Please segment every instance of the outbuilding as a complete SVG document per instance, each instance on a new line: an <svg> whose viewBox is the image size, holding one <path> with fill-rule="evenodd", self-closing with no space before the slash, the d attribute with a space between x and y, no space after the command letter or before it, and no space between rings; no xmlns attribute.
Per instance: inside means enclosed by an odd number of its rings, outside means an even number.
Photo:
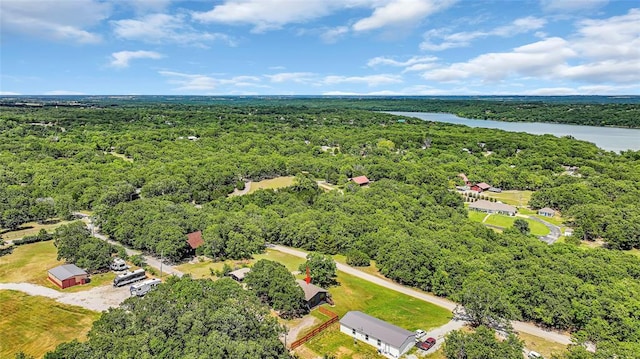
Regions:
<svg viewBox="0 0 640 359"><path fill-rule="evenodd" d="M548 217L552 217L555 215L555 211L552 209L548 207L546 207L538 210L538 214L542 216Z"/></svg>
<svg viewBox="0 0 640 359"><path fill-rule="evenodd" d="M415 343L415 333L386 322L358 311L349 311L340 321L340 331L356 339L364 342L377 348L378 352L390 358L397 358L410 350Z"/></svg>
<svg viewBox="0 0 640 359"><path fill-rule="evenodd" d="M365 176L357 176L359 177L355 177L351 178L351 181L360 186L368 185L370 183L369 179Z"/></svg>
<svg viewBox="0 0 640 359"><path fill-rule="evenodd" d="M62 289L77 285L84 284L89 282L89 275L87 272L73 264L66 264L50 269L48 272L48 279L58 286Z"/></svg>
<svg viewBox="0 0 640 359"><path fill-rule="evenodd" d="M233 279L239 282L243 281L247 273L249 273L251 269L249 268L242 268L235 270L228 273L228 277L229 276Z"/></svg>
<svg viewBox="0 0 640 359"><path fill-rule="evenodd" d="M469 205L469 209L483 212L488 213L495 213L504 214L508 215L513 216L515 215L517 211L516 207L502 203L496 202L492 202L485 200L479 200L474 202Z"/></svg>
<svg viewBox="0 0 640 359"><path fill-rule="evenodd" d="M204 241L202 237L202 233L201 231L198 231L187 234L187 243L189 244L190 248L195 250L199 247L204 244Z"/></svg>
<svg viewBox="0 0 640 359"><path fill-rule="evenodd" d="M305 297L305 303L308 309L311 309L320 304L331 301L328 295L328 291L311 283L307 283L306 281L301 279L296 279L297 283L303 290Z"/></svg>

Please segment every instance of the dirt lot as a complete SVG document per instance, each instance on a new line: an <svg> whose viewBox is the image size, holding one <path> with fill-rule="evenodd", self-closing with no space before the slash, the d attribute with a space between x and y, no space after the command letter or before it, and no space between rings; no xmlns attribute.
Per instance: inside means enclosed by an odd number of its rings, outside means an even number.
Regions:
<svg viewBox="0 0 640 359"><path fill-rule="evenodd" d="M125 286L118 288L108 285L97 287L87 291L65 293L41 286L29 283L0 283L0 290L17 290L32 295L36 295L48 297L65 304L80 306L95 311L102 311L106 310L110 307L116 307L127 298L130 297L129 286Z"/></svg>

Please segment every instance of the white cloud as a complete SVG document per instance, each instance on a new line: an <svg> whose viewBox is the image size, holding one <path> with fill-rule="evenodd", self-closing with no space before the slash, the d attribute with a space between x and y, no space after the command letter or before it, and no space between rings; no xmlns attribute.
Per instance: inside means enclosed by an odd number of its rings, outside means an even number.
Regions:
<svg viewBox="0 0 640 359"><path fill-rule="evenodd" d="M1 0L0 5L0 21L2 32L27 34L31 36L62 41L71 41L79 43L96 43L101 41L101 36L86 29L96 26L110 15L111 7L108 3L92 0L58 1L10 0Z"/></svg>
<svg viewBox="0 0 640 359"><path fill-rule="evenodd" d="M85 93L75 91L61 90L52 90L54 91L49 91L42 93L45 95L56 95L60 96L71 95L85 95Z"/></svg>
<svg viewBox="0 0 640 359"><path fill-rule="evenodd" d="M116 52L111 54L112 58L110 65L114 67L121 68L125 68L129 66L129 62L134 59L141 59L145 58L152 59L159 59L165 56L161 54L153 51L146 51L141 50L137 51L124 51Z"/></svg>
<svg viewBox="0 0 640 359"><path fill-rule="evenodd" d="M0 91L0 96L8 96L21 95L20 93L7 91Z"/></svg>
<svg viewBox="0 0 640 359"><path fill-rule="evenodd" d="M233 41L227 34L197 31L186 22L186 16L182 14L171 15L165 14L151 14L138 19L129 19L112 21L113 31L117 37L128 40L136 40L151 43L163 43L168 42L182 44L203 46L203 44L216 41L223 41L233 45Z"/></svg>
<svg viewBox="0 0 640 359"><path fill-rule="evenodd" d="M452 0L392 0L381 6L377 6L371 16L357 21L352 27L354 31L368 31L377 29L388 26L405 26L416 22L436 12L451 6L455 2Z"/></svg>
<svg viewBox="0 0 640 359"><path fill-rule="evenodd" d="M520 18L507 25L501 26L488 31L461 32L448 34L439 29L434 29L429 31L424 34L425 41L420 44L420 50L440 51L452 48L468 46L473 40L480 38L484 38L492 36L505 37L510 37L518 34L540 29L547 23L545 19L530 16L528 17ZM441 39L441 42L435 43L432 39Z"/></svg>
<svg viewBox="0 0 640 359"><path fill-rule="evenodd" d="M349 27L345 26L337 26L339 27L332 28L328 30L321 34L321 39L326 42L329 43L333 43L337 41L337 40L345 35L349 32Z"/></svg>
<svg viewBox="0 0 640 359"><path fill-rule="evenodd" d="M303 83L308 83L313 81L317 78L316 74L309 72L287 72L285 73L279 73L271 75L265 75L271 82L276 83L290 82Z"/></svg>
<svg viewBox="0 0 640 359"><path fill-rule="evenodd" d="M605 5L610 1L607 0L541 0L541 5L544 10L552 12L572 12L584 10L589 10L601 7Z"/></svg>
<svg viewBox="0 0 640 359"><path fill-rule="evenodd" d="M225 92L228 93L240 93L233 89L239 87L268 87L260 84L261 80L259 77L253 76L238 76L230 78L216 78L211 76L199 74L189 74L171 71L159 71L160 75L170 78L169 83L178 86L175 90L180 91L197 91L197 92L213 90L221 86L227 86L232 89ZM248 93L242 89L241 93Z"/></svg>
<svg viewBox="0 0 640 359"><path fill-rule="evenodd" d="M439 58L432 56L415 56L405 61L399 61L391 58L385 57L376 57L371 59L367 62L367 66L374 67L379 65L383 65L399 67L408 67L413 65L426 63L435 61Z"/></svg>
<svg viewBox="0 0 640 359"><path fill-rule="evenodd" d="M350 83L361 84L365 84L370 87L373 87L381 85L388 84L402 83L403 81L401 77L397 75L385 74L376 74L378 75L356 76L337 76L333 75L324 77L320 83L327 85L332 85Z"/></svg>

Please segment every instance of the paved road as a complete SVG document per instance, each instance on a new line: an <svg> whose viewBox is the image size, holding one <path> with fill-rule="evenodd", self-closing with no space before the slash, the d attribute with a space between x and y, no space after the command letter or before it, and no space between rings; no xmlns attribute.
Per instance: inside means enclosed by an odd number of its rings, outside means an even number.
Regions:
<svg viewBox="0 0 640 359"><path fill-rule="evenodd" d="M340 263L336 263L337 269L346 273L379 285L384 287L439 306L451 311L454 311L458 305L452 301L400 285L390 280L371 275L350 266ZM550 331L540 328L530 323L512 321L512 326L516 332L521 332L537 336L549 341L555 342L565 345L571 344L570 336L558 332ZM451 331L463 327L465 322L454 319L452 321L427 333L427 335L439 339ZM295 256L306 258L307 253L296 249L279 245L275 245L270 248Z"/></svg>
<svg viewBox="0 0 640 359"><path fill-rule="evenodd" d="M99 233L99 227L94 226L92 222L90 217L79 213L75 215L81 216L85 219L87 223L87 227L91 232L94 237L98 238L107 242L113 245L119 246L125 248L126 253L130 256L137 255L142 255L146 263L150 266L165 274L175 275L179 277L183 277L184 273L161 261L156 257L148 255L143 255L140 251L131 249L124 246L120 243L116 241L110 239L104 235Z"/></svg>
<svg viewBox="0 0 640 359"><path fill-rule="evenodd" d="M549 244L552 244L556 242L561 235L561 231L559 227L541 219L537 217L533 216L528 216L529 219L536 221L545 225L550 231L550 233L545 236L543 236L537 237L541 240Z"/></svg>

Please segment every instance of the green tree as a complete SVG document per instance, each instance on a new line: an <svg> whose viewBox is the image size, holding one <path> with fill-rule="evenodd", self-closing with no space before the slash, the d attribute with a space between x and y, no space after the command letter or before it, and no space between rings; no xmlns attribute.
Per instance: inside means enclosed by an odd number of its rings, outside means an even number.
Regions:
<svg viewBox="0 0 640 359"><path fill-rule="evenodd" d="M307 260L299 266L299 271L305 274L308 267L310 274L313 283L321 287L329 287L337 284L337 268L334 260L330 256L314 252L312 252L307 255Z"/></svg>
<svg viewBox="0 0 640 359"><path fill-rule="evenodd" d="M289 272L285 266L280 263L267 260L261 259L252 267L250 272L245 276L244 281L248 287L256 296L279 312L281 317L286 318L298 317L306 312L306 308L304 305L304 293L301 287L297 283L294 276Z"/></svg>
<svg viewBox="0 0 640 359"><path fill-rule="evenodd" d="M510 334L504 341L497 340L494 331L484 326L479 326L473 333L467 333L458 330L447 334L444 346L444 353L447 359L487 359L491 358L520 359L522 358L523 343L514 334Z"/></svg>
<svg viewBox="0 0 640 359"><path fill-rule="evenodd" d="M529 223L525 220L520 218L516 218L513 224L513 227L522 234L527 235L530 233Z"/></svg>

